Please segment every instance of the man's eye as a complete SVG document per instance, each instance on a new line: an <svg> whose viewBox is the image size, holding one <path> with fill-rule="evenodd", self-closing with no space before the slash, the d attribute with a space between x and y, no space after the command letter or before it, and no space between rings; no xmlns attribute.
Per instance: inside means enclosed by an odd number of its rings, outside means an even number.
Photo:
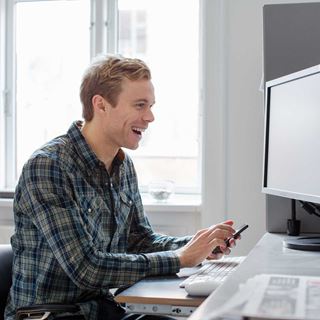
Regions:
<svg viewBox="0 0 320 320"><path fill-rule="evenodd" d="M143 103L138 103L135 105L139 108L142 108L146 105Z"/></svg>

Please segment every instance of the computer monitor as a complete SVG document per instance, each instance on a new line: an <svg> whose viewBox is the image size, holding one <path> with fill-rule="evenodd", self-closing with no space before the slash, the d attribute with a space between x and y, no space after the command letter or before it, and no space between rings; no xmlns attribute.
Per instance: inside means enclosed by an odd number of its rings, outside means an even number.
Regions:
<svg viewBox="0 0 320 320"><path fill-rule="evenodd" d="M320 204L320 64L267 82L265 88L265 130L263 176L263 186L262 191L269 194L312 203ZM303 240L294 241L291 247L290 240L285 245L295 249L310 250L320 250L320 237L314 237ZM320 231L320 219L319 221L319 233Z"/></svg>

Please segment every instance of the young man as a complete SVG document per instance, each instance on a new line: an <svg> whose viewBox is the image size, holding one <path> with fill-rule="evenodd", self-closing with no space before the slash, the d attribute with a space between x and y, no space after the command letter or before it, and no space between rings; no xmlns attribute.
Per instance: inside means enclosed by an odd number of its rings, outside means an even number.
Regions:
<svg viewBox="0 0 320 320"><path fill-rule="evenodd" d="M133 163L121 148L137 149L143 133L154 119L152 108L155 102L154 90L149 69L141 60L116 57L107 57L94 62L85 73L82 83L80 95L83 107L83 121L74 122L66 134L56 138L35 152L24 167L15 194L14 209L16 230L11 241L14 254L13 282L5 316L7 320L13 319L17 308L34 304L66 302L78 304L85 319L124 319L125 313L114 301L109 289L130 285L146 276L176 273L182 267L195 266L206 258L219 258L211 253L217 245L228 255L230 251L223 241L234 233L231 220L199 231L192 237L170 237L154 233L144 213Z"/></svg>

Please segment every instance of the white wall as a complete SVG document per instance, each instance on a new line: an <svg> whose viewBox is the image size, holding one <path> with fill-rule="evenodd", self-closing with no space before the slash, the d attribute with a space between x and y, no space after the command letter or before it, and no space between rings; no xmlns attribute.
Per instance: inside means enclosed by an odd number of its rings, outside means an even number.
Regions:
<svg viewBox="0 0 320 320"><path fill-rule="evenodd" d="M263 94L259 90L262 73L263 60L262 55L262 7L261 2L257 1L208 0L204 2L206 15L205 24L206 31L205 37L207 73L204 78L206 89L204 93L205 101L205 132L206 138L204 167L206 171L204 183L205 190L204 194L202 224L207 225L228 218L234 219L237 225L247 222L250 227L243 236L235 253L240 254L247 254L265 231L265 196L261 194L262 155L263 135Z"/></svg>
<svg viewBox="0 0 320 320"><path fill-rule="evenodd" d="M235 254L246 254L264 233L266 229L266 219L265 196L261 193L262 177L263 127L263 93L259 91L263 70L263 8L264 4L280 3L319 2L311 0L264 1L260 0L203 0L203 7L204 17L203 21L205 30L203 41L206 71L203 76L204 92L204 132L205 136L204 159L204 183L202 225L206 225L220 221L226 218L233 218L237 225L247 222L250 227L243 236Z"/></svg>
<svg viewBox="0 0 320 320"><path fill-rule="evenodd" d="M226 47L228 54L226 69L227 77L227 130L227 175L226 179L227 197L227 212L238 221L246 222L251 226L243 237L243 247L248 247L256 242L265 231L265 196L261 194L263 141L263 119L264 115L263 102L263 93L259 90L262 76L263 57L262 52L263 48L262 7L257 5L255 1L228 1L226 19L228 21Z"/></svg>

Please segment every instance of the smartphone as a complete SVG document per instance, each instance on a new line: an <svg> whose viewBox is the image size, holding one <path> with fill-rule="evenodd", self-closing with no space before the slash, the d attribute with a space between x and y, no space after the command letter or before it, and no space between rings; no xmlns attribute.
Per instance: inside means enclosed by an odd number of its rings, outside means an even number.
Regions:
<svg viewBox="0 0 320 320"><path fill-rule="evenodd" d="M243 231L247 229L249 226L248 224L244 224L238 229L237 229L233 235L225 240L225 242L228 248L230 245L230 241L231 239L235 239L239 238L239 237ZM213 254L222 253L222 252L219 246L217 246L212 252Z"/></svg>

